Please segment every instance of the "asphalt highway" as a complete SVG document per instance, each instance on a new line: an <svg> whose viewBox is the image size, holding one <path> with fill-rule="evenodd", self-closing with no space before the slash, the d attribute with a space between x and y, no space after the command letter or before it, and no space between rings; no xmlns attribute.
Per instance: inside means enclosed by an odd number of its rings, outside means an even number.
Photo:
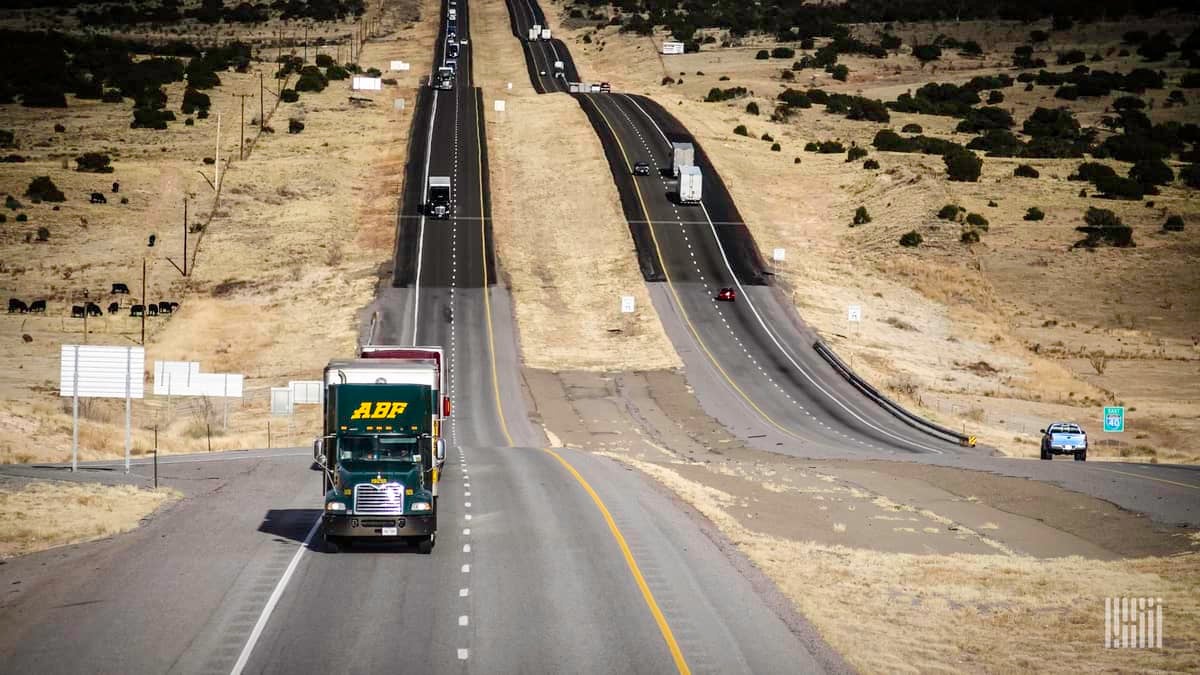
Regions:
<svg viewBox="0 0 1200 675"><path fill-rule="evenodd" d="M7 655L4 671L233 673L342 671L501 672L820 672L845 670L844 664L741 555L721 546L710 525L645 479L607 459L568 449L547 449L543 432L529 422L510 298L498 279L490 238L486 153L480 94L471 81L469 52L459 56L460 74L453 90L428 92L418 100L410 155L409 188L402 197L394 279L373 302L368 340L380 344L440 344L447 348L453 414L446 433L450 447L442 482L437 544L429 556L410 547L366 542L334 554L320 543L321 481L306 448L164 458L159 468L164 483L184 490L185 498L130 535L25 557L1 566L0 653ZM423 190L411 188L416 175L451 177L452 216L444 221L421 217ZM151 467L139 461L127 480L111 471L112 464L89 463L76 479L145 484ZM5 472L30 477L67 477L61 467L19 467ZM469 36L469 8L457 2L459 36Z"/></svg>

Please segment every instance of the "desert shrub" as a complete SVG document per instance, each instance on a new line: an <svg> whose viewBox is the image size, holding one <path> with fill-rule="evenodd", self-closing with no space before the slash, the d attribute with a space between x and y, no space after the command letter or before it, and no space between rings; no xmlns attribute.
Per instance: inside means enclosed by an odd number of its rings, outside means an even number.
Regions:
<svg viewBox="0 0 1200 675"><path fill-rule="evenodd" d="M941 208L937 214L938 218L943 220L954 221L958 219L959 214L965 210L963 207L952 204L946 204Z"/></svg>
<svg viewBox="0 0 1200 675"><path fill-rule="evenodd" d="M1133 200L1141 200L1145 193L1145 188L1135 180L1113 175L1115 176L1104 176L1096 180L1094 184L1100 192L1109 197Z"/></svg>
<svg viewBox="0 0 1200 675"><path fill-rule="evenodd" d="M744 87L739 86L725 89L715 87L710 90L705 98L705 102L719 102L734 99L748 95L748 90Z"/></svg>
<svg viewBox="0 0 1200 675"><path fill-rule="evenodd" d="M298 134L304 130L305 126L303 122L296 118L290 118L288 124L288 133L293 134Z"/></svg>
<svg viewBox="0 0 1200 675"><path fill-rule="evenodd" d="M17 210L23 208L23 204L18 200L10 194L6 195L5 202L5 208L12 210Z"/></svg>
<svg viewBox="0 0 1200 675"><path fill-rule="evenodd" d="M1152 138L1142 135L1131 135L1127 133L1106 138L1096 150L1102 155L1129 162L1151 159L1160 159L1168 156L1171 152L1166 145Z"/></svg>
<svg viewBox="0 0 1200 675"><path fill-rule="evenodd" d="M965 244L971 244L980 243L981 237L977 229L964 229L960 237L960 241Z"/></svg>
<svg viewBox="0 0 1200 675"><path fill-rule="evenodd" d="M812 107L812 102L808 96L803 92L795 90L789 88L779 94L777 99L783 102L788 106L807 109Z"/></svg>
<svg viewBox="0 0 1200 675"><path fill-rule="evenodd" d="M746 109L746 113L753 115L759 115L759 107L757 103L752 101L747 104Z"/></svg>
<svg viewBox="0 0 1200 675"><path fill-rule="evenodd" d="M25 213L18 213L15 218L16 222L28 222L28 215Z"/></svg>
<svg viewBox="0 0 1200 675"><path fill-rule="evenodd" d="M1057 65L1067 65L1083 63L1087 60L1087 55L1083 50L1076 49L1057 52Z"/></svg>
<svg viewBox="0 0 1200 675"><path fill-rule="evenodd" d="M1077 231L1085 233L1087 238L1076 243L1076 247L1095 247L1103 244L1107 244L1115 247L1131 247L1135 246L1132 236L1132 228L1124 224L1116 214L1110 210L1090 207L1084 215L1085 226L1076 227Z"/></svg>
<svg viewBox="0 0 1200 675"><path fill-rule="evenodd" d="M54 126L54 131L57 133L65 133L66 130L65 126L60 123L56 123Z"/></svg>
<svg viewBox="0 0 1200 675"><path fill-rule="evenodd" d="M163 130L167 128L167 122L175 120L174 112L166 111L154 108L142 107L137 107L133 109L134 120L130 123L130 128L146 128L159 130Z"/></svg>
<svg viewBox="0 0 1200 675"><path fill-rule="evenodd" d="M764 141L773 142L774 140L772 136L768 133L764 132L760 138L760 139Z"/></svg>
<svg viewBox="0 0 1200 675"><path fill-rule="evenodd" d="M734 134L748 137L750 135L748 130L745 125L737 125L733 131Z"/></svg>
<svg viewBox="0 0 1200 675"><path fill-rule="evenodd" d="M1029 207L1023 219L1027 221L1039 221L1044 219L1045 215L1041 209L1037 207Z"/></svg>
<svg viewBox="0 0 1200 675"><path fill-rule="evenodd" d="M1053 109L1037 107L1023 123L1022 131L1032 137L1050 137L1074 140L1079 136L1080 126L1073 113L1065 108Z"/></svg>
<svg viewBox="0 0 1200 675"><path fill-rule="evenodd" d="M328 68L335 65L334 58L327 54L316 54L315 61L316 66L323 68Z"/></svg>
<svg viewBox="0 0 1200 675"><path fill-rule="evenodd" d="M39 226L36 231L36 241L41 242L45 242L49 240L50 236L50 230L44 226Z"/></svg>
<svg viewBox="0 0 1200 675"><path fill-rule="evenodd" d="M917 247L923 242L923 238L919 233L915 231L910 231L902 235L899 240L899 245L906 247Z"/></svg>
<svg viewBox="0 0 1200 675"><path fill-rule="evenodd" d="M770 55L772 58L785 59L790 59L795 57L795 50L791 48L779 46L771 50Z"/></svg>
<svg viewBox="0 0 1200 675"><path fill-rule="evenodd" d="M295 85L296 92L320 92L329 84L322 72L317 67L309 65L302 68L300 72L300 76Z"/></svg>
<svg viewBox="0 0 1200 675"><path fill-rule="evenodd" d="M299 97L298 93L293 89L283 89L280 94L280 100L285 103L292 103L298 101Z"/></svg>
<svg viewBox="0 0 1200 675"><path fill-rule="evenodd" d="M867 159L863 164L863 168L866 170L878 170L880 167L879 163L874 159Z"/></svg>
<svg viewBox="0 0 1200 675"><path fill-rule="evenodd" d="M818 144L818 152L822 154L839 154L846 151L842 143L835 141L823 141Z"/></svg>
<svg viewBox="0 0 1200 675"><path fill-rule="evenodd" d="M381 77L382 73L379 69L375 67L370 67L372 68L368 68L365 74L369 77L377 78Z"/></svg>
<svg viewBox="0 0 1200 675"><path fill-rule="evenodd" d="M1027 164L1020 164L1014 170L1014 176L1019 177L1034 178L1038 178L1040 174L1035 168Z"/></svg>
<svg viewBox="0 0 1200 675"><path fill-rule="evenodd" d="M912 49L913 56L923 63L940 59L942 51L939 46L932 44L914 45Z"/></svg>
<svg viewBox="0 0 1200 675"><path fill-rule="evenodd" d="M7 222L7 215L2 213L0 213L0 224L3 224Z"/></svg>
<svg viewBox="0 0 1200 675"><path fill-rule="evenodd" d="M729 81L730 79L727 75L723 75L718 78L718 81Z"/></svg>
<svg viewBox="0 0 1200 675"><path fill-rule="evenodd" d="M106 89L101 96L101 101L105 103L120 103L124 100L121 91L117 89Z"/></svg>
<svg viewBox="0 0 1200 675"><path fill-rule="evenodd" d="M795 77L794 73L790 70L785 69L780 71L780 78L785 81L794 81Z"/></svg>
<svg viewBox="0 0 1200 675"><path fill-rule="evenodd" d="M1189 89L1200 88L1200 72L1190 72L1182 75L1181 77L1179 86L1185 89Z"/></svg>
<svg viewBox="0 0 1200 675"><path fill-rule="evenodd" d="M1177 215L1172 215L1167 218L1162 227L1163 231L1174 232L1179 232L1184 230L1184 222L1181 216Z"/></svg>
<svg viewBox="0 0 1200 675"><path fill-rule="evenodd" d="M774 143L773 143L770 149L772 151L777 152L781 151L781 147L780 143L776 142Z"/></svg>
<svg viewBox="0 0 1200 675"><path fill-rule="evenodd" d="M851 120L861 120L877 122L890 122L890 114L884 103L876 99L871 99L859 96L840 94L828 94L825 98L826 111L835 114L840 114Z"/></svg>
<svg viewBox="0 0 1200 675"><path fill-rule="evenodd" d="M989 106L971 110L967 114L965 119L957 125L956 132L974 133L991 129L1009 129L1015 124L1011 115L1004 109Z"/></svg>
<svg viewBox="0 0 1200 675"><path fill-rule="evenodd" d="M1128 173L1129 178L1144 186L1157 185L1167 185L1175 179L1174 171L1164 162L1160 159L1147 159L1135 162Z"/></svg>
<svg viewBox="0 0 1200 675"><path fill-rule="evenodd" d="M848 67L843 64L835 64L827 68L827 70L835 80L844 82L848 80L849 71Z"/></svg>
<svg viewBox="0 0 1200 675"><path fill-rule="evenodd" d="M852 225L859 225L869 223L873 220L872 219L865 206L859 206L856 210L852 221Z"/></svg>
<svg viewBox="0 0 1200 675"><path fill-rule="evenodd" d="M74 158L77 165L76 171L80 172L99 173L111 173L115 170L110 166L111 160L109 156L105 154L94 152L89 152Z"/></svg>
<svg viewBox="0 0 1200 675"><path fill-rule="evenodd" d="M794 157L793 163L796 164L801 164L802 162L801 158L797 156L798 157Z"/></svg>
<svg viewBox="0 0 1200 675"><path fill-rule="evenodd" d="M815 142L810 141L805 144L803 149L807 152L819 152L819 145Z"/></svg>
<svg viewBox="0 0 1200 675"><path fill-rule="evenodd" d="M48 176L41 176L35 178L31 181L24 194L32 199L36 201L53 202L65 202L65 195L53 182Z"/></svg>
<svg viewBox="0 0 1200 675"><path fill-rule="evenodd" d="M867 156L868 152L865 148L858 146L852 146L847 153L847 163L852 162Z"/></svg>
<svg viewBox="0 0 1200 675"><path fill-rule="evenodd" d="M27 158L21 155L17 154L11 154L0 157L0 162L7 163L23 163L27 161Z"/></svg>
<svg viewBox="0 0 1200 675"><path fill-rule="evenodd" d="M984 134L973 139L965 146L968 150L982 150L989 156L1013 157L1024 154L1025 145L1011 132L1006 129L989 129Z"/></svg>
<svg viewBox="0 0 1200 675"><path fill-rule="evenodd" d="M15 147L15 136L13 131L5 130L0 130L0 148L11 148Z"/></svg>
<svg viewBox="0 0 1200 675"><path fill-rule="evenodd" d="M1180 177L1188 187L1200 189L1200 164L1191 164L1180 169Z"/></svg>
<svg viewBox="0 0 1200 675"><path fill-rule="evenodd" d="M1119 112L1127 110L1143 110L1146 106L1145 102L1140 98L1133 96L1121 96L1113 101L1112 108Z"/></svg>
<svg viewBox="0 0 1200 675"><path fill-rule="evenodd" d="M986 103L989 105L995 105L1001 103L1006 99L1003 93L999 91L994 90L989 93Z"/></svg>
<svg viewBox="0 0 1200 675"><path fill-rule="evenodd" d="M67 103L64 92L57 83L38 82L27 86L22 93L21 100L22 105L26 107L47 108L67 108Z"/></svg>
<svg viewBox="0 0 1200 675"><path fill-rule="evenodd" d="M982 230L987 231L989 228L989 222L983 215L972 212L967 214L965 221L967 224Z"/></svg>
<svg viewBox="0 0 1200 675"><path fill-rule="evenodd" d="M766 49L757 51L756 56L755 55L756 60L766 60L770 58L770 53Z"/></svg>
<svg viewBox="0 0 1200 675"><path fill-rule="evenodd" d="M350 78L350 73L343 67L336 65L331 65L326 69L325 74L326 79L330 81L344 80Z"/></svg>
<svg viewBox="0 0 1200 675"><path fill-rule="evenodd" d="M978 182L983 161L972 152L964 149L944 154L943 158L949 180L959 182Z"/></svg>
<svg viewBox="0 0 1200 675"><path fill-rule="evenodd" d="M821 89L814 88L806 91L805 93L812 103L823 105L829 104L829 94Z"/></svg>
<svg viewBox="0 0 1200 675"><path fill-rule="evenodd" d="M902 127L901 131L905 133L918 133L918 134L923 132L923 128L920 124L914 123L908 123Z"/></svg>
<svg viewBox="0 0 1200 675"><path fill-rule="evenodd" d="M1077 181L1081 180L1083 181L1094 182L1101 177L1112 176L1117 176L1115 171L1111 166L1096 162L1083 162L1077 169L1075 173L1068 176L1068 180Z"/></svg>
<svg viewBox="0 0 1200 675"><path fill-rule="evenodd" d="M189 86L185 91L182 99L181 108L181 112L186 115L190 115L199 110L208 110L211 106L211 101L209 96Z"/></svg>

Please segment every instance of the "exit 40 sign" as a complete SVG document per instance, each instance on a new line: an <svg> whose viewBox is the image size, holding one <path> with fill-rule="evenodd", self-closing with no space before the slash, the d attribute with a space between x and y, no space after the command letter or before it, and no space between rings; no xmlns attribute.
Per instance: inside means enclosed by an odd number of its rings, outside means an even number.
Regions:
<svg viewBox="0 0 1200 675"><path fill-rule="evenodd" d="M1123 432L1125 424L1124 407L1116 406L1103 408L1103 432Z"/></svg>

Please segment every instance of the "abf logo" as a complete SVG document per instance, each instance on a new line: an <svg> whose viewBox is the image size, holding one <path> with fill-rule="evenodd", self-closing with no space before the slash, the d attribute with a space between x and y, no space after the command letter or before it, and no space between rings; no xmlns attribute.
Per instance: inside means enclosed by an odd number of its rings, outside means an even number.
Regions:
<svg viewBox="0 0 1200 675"><path fill-rule="evenodd" d="M363 401L354 411L351 418L353 420L364 419L392 419L399 415L403 414L407 406L407 402L393 402L383 401L377 402Z"/></svg>

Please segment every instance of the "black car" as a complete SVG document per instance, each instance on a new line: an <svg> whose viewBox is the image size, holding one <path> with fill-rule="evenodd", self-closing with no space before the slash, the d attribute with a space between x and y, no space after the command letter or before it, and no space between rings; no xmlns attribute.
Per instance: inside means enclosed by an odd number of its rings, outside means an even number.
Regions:
<svg viewBox="0 0 1200 675"><path fill-rule="evenodd" d="M633 175L646 176L650 175L650 164L639 161L634 163L633 168Z"/></svg>

